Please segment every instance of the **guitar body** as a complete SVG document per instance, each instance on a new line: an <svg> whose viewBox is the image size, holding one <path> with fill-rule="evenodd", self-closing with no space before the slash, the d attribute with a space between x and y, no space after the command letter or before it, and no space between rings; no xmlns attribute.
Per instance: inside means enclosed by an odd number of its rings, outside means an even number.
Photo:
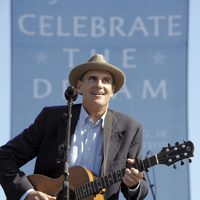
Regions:
<svg viewBox="0 0 200 200"><path fill-rule="evenodd" d="M59 195L63 195L60 193L62 192L64 177L63 175L56 179L50 178L43 175L36 174L28 176L28 178L35 190L44 192L45 193L52 196L56 196L58 200L60 198ZM89 183L95 180L93 179L95 178L90 170L84 168L79 166L75 166L70 168L69 169L69 174L70 194L70 200L74 200L77 198L74 199L73 190L78 187L84 184L85 183ZM100 193L95 195L91 195L84 198L84 200L103 200L104 198L102 194Z"/></svg>
<svg viewBox="0 0 200 200"><path fill-rule="evenodd" d="M89 200L104 200L103 194L108 187L122 180L125 173L125 168L111 173L103 177L98 178L93 176L92 172L85 168L78 166L74 166L69 169L69 188L70 192L69 197L70 200L82 200L80 199ZM180 160L192 157L193 155L194 147L193 142L189 141L181 144L177 143L173 146L168 145L168 147L163 147L160 153L152 156L143 160L140 160L136 158L134 163L127 167L131 168L132 167L142 172L142 171L146 170L151 167L158 164L164 164L169 166ZM36 174L36 175L27 176L29 180L37 191L41 191L52 196L54 196L58 199L63 199L63 191L62 193L64 179L63 175L56 179L49 178L45 176Z"/></svg>

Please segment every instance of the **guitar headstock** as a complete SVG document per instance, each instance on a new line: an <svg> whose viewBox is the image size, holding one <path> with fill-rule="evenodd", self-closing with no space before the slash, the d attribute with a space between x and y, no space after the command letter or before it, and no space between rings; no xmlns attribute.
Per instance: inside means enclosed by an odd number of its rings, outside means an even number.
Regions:
<svg viewBox="0 0 200 200"><path fill-rule="evenodd" d="M194 149L194 144L190 141L186 141L188 142L183 142L182 144L176 143L175 146L168 145L168 147L163 147L159 154L157 154L157 158L159 163L161 164L165 164L169 166L177 162L178 161L195 156L193 155Z"/></svg>

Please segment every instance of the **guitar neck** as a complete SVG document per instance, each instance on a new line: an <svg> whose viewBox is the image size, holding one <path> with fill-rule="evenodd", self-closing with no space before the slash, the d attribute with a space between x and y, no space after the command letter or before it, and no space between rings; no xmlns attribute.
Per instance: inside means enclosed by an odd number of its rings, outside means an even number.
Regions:
<svg viewBox="0 0 200 200"><path fill-rule="evenodd" d="M188 141L181 144L177 143L176 142L175 146L170 146L172 145L168 144L168 147L163 147L161 151L161 152L143 160L135 159L134 158L135 162L133 164L129 164L125 167L129 168L133 167L137 169L141 172L158 164L164 164L168 166L172 165L173 164L178 161L188 158L193 157L194 146L192 142ZM125 168L116 171L105 176L100 178L96 178L93 182L87 183L75 189L77 191L75 191L77 199L81 199L88 196L92 194L97 194L101 192L104 188L107 188L112 185L120 181L122 181L122 179L125 173Z"/></svg>
<svg viewBox="0 0 200 200"><path fill-rule="evenodd" d="M77 187L75 193L78 194L78 199L81 199L86 197L92 194L96 194L100 192L102 189L107 188L112 185L118 182L122 181L122 179L125 173L125 168L118 170L107 175L103 177L99 178L97 178L93 181L89 183L87 183L79 187ZM154 155L153 157L147 158L143 160L136 160L136 162L132 164L128 164L127 168L133 167L139 170L140 171L146 170L146 169L158 164L157 155Z"/></svg>

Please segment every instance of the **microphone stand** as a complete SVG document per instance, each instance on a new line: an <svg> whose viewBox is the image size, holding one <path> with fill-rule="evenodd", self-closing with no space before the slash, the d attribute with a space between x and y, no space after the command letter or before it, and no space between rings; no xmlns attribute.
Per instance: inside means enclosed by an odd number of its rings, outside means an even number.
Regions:
<svg viewBox="0 0 200 200"><path fill-rule="evenodd" d="M151 183L148 173L148 171L146 171L146 176L149 183L150 189L153 199L154 200L156 200L156 196L153 189L154 185L154 184Z"/></svg>
<svg viewBox="0 0 200 200"><path fill-rule="evenodd" d="M70 136L71 124L71 120L72 116L71 111L73 103L73 100L71 99L68 100L67 109L66 118L67 118L66 135L65 141L64 144L64 171L63 176L64 174L63 191L63 200L69 200L69 159L70 143Z"/></svg>
<svg viewBox="0 0 200 200"><path fill-rule="evenodd" d="M63 176L64 174L63 191L63 200L69 200L70 198L69 181L69 161L70 143L70 138L71 132L70 134L71 129L71 125L72 111L71 113L72 109L73 101L76 100L78 94L77 93L74 87L70 86L69 86L65 92L65 97L68 101L67 106L67 113L64 114L67 119L66 130L66 135L65 140L63 146L63 153L64 169Z"/></svg>
<svg viewBox="0 0 200 200"><path fill-rule="evenodd" d="M156 195L153 189L153 188L155 185L151 183L150 176L149 178L148 170L146 170L146 176L149 183L150 189L153 199L154 200L156 200ZM148 151L146 154L146 157L148 157L148 155L152 152ZM154 172L153 170L153 174L154 176ZM155 175L154 178L155 179ZM154 181L155 181L156 180L154 180Z"/></svg>

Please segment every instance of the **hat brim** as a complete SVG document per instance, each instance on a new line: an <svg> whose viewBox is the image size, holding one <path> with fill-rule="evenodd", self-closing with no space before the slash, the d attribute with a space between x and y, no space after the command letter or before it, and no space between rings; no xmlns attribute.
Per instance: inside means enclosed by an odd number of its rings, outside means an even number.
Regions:
<svg viewBox="0 0 200 200"><path fill-rule="evenodd" d="M69 75L69 82L72 86L77 87L77 81L81 79L86 72L93 70L100 70L109 72L112 76L114 80L115 89L114 93L115 93L121 89L125 82L125 75L123 71L113 65L109 64L109 63L91 62L86 62L88 63L81 64L77 66L72 69Z"/></svg>

